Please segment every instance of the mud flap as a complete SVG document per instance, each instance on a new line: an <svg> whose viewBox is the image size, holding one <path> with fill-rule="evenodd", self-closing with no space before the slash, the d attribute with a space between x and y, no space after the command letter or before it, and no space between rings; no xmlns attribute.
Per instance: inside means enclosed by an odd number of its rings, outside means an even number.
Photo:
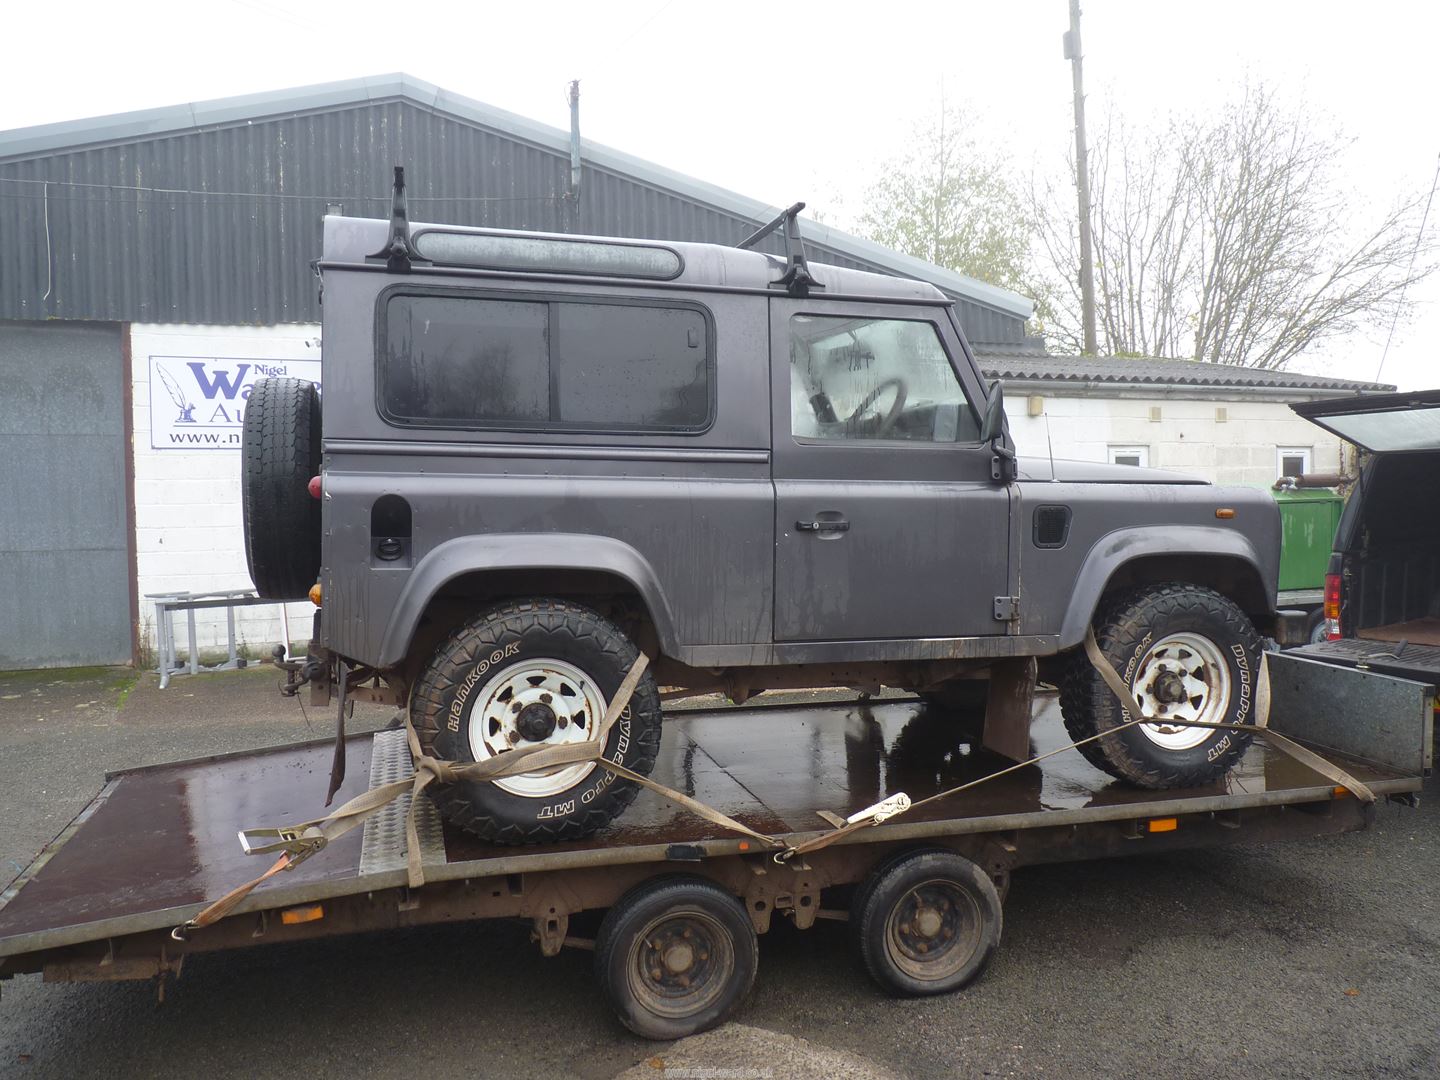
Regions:
<svg viewBox="0 0 1440 1080"><path fill-rule="evenodd" d="M1000 660L991 666L982 744L985 748L1013 761L1025 761L1031 757L1029 734L1033 712L1033 702L1037 676L1037 660L1033 657Z"/></svg>

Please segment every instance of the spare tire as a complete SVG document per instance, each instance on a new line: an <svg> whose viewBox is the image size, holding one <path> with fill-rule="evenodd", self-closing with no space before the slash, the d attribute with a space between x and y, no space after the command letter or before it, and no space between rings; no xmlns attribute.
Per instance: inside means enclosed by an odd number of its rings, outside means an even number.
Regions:
<svg viewBox="0 0 1440 1080"><path fill-rule="evenodd" d="M255 381L244 411L242 442L242 506L246 557L250 574L260 597L276 600L304 599L316 581L321 563L320 501L309 494L309 480L319 474L321 459L321 416L319 394L313 382L294 378L268 378Z"/></svg>

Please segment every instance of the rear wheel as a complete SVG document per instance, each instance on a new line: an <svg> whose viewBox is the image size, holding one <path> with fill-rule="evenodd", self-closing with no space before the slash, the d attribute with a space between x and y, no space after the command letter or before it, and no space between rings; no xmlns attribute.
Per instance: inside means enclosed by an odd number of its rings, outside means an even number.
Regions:
<svg viewBox="0 0 1440 1080"><path fill-rule="evenodd" d="M247 564L259 597L276 600L304 599L316 581L321 563L321 531L320 502L309 493L309 481L319 474L321 465L321 412L318 392L313 383L297 378L268 378L255 381L246 403L242 425L241 474L243 526Z"/></svg>
<svg viewBox="0 0 1440 1080"><path fill-rule="evenodd" d="M857 890L851 909L851 939L868 973L884 989L900 996L923 996L955 991L982 975L998 947L1003 927L1002 905L996 885L978 865L946 849L932 849L901 854L881 863Z"/></svg>
<svg viewBox="0 0 1440 1080"><path fill-rule="evenodd" d="M423 750L439 758L461 762L483 761L523 748L597 742L608 706L638 656L638 649L616 626L588 608L558 599L513 602L480 614L441 645L417 680L411 698L411 713ZM605 825L633 801L639 787L590 761L487 781L463 781L434 789L434 800L445 817L483 839L504 843L527 843L579 838ZM659 750L661 711L657 687L647 671L606 738L603 756L647 776Z"/></svg>
<svg viewBox="0 0 1440 1080"><path fill-rule="evenodd" d="M725 1019L751 990L758 965L758 946L754 929L740 901L712 882L701 878L675 877L645 883L628 893L607 913L597 937L595 955L596 974L603 991L620 1020L638 1036L660 1040L677 1039L714 1027Z"/></svg>
<svg viewBox="0 0 1440 1080"><path fill-rule="evenodd" d="M1224 776L1244 754L1250 734L1186 726L1186 722L1252 724L1255 689L1261 662L1261 641L1252 624L1234 603L1208 588L1175 582L1136 590L1114 597L1096 617L1094 629L1100 649L1154 722L1126 728L1079 748L1093 764L1116 777L1147 788L1167 788L1208 784ZM1061 686L1061 706L1068 732L1075 741L1113 730L1132 718L1082 653L1077 653Z"/></svg>

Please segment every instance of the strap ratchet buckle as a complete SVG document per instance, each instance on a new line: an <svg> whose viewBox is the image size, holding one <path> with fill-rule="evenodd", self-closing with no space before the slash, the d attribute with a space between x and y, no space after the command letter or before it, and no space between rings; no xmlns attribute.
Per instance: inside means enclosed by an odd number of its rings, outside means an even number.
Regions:
<svg viewBox="0 0 1440 1080"><path fill-rule="evenodd" d="M238 835L242 849L246 855L284 852L290 855L289 868L317 853L327 845L328 839L318 827L311 825L271 828L258 828L239 831Z"/></svg>

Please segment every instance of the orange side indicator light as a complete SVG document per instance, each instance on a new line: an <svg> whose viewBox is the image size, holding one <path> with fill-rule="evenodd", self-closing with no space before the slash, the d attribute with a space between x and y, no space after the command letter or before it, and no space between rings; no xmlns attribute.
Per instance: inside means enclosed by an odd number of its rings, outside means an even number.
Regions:
<svg viewBox="0 0 1440 1080"><path fill-rule="evenodd" d="M1352 793L1344 786L1335 786L1332 792L1334 798L1344 798Z"/></svg>
<svg viewBox="0 0 1440 1080"><path fill-rule="evenodd" d="M1215 511L1215 517L1218 519L1227 520L1235 518L1237 512L1232 508L1217 508Z"/></svg>
<svg viewBox="0 0 1440 1080"><path fill-rule="evenodd" d="M750 847L749 841L741 840L738 844L738 850L742 852L748 851Z"/></svg>
<svg viewBox="0 0 1440 1080"><path fill-rule="evenodd" d="M308 592L308 598L317 607L321 606L322 592L321 585L317 583L310 588Z"/></svg>
<svg viewBox="0 0 1440 1080"><path fill-rule="evenodd" d="M315 904L298 906L282 910L281 915L281 921L283 925L297 925L321 920L324 916L323 904Z"/></svg>
<svg viewBox="0 0 1440 1080"><path fill-rule="evenodd" d="M1174 831L1178 828L1178 819L1173 817L1165 818L1150 819L1147 824L1147 831L1151 833L1158 833Z"/></svg>

